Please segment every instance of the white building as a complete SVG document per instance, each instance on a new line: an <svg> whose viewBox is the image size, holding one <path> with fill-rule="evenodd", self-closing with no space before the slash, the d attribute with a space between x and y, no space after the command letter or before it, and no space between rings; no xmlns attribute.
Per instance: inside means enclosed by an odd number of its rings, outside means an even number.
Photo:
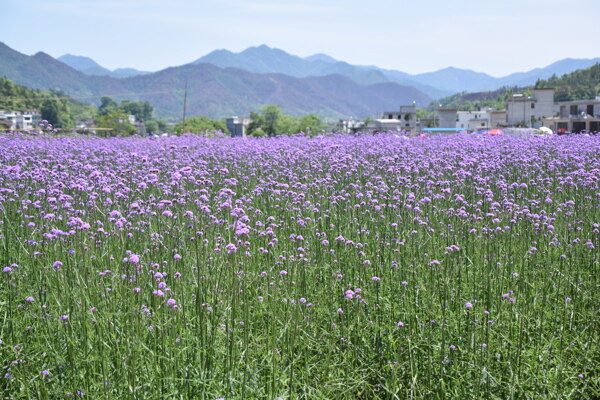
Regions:
<svg viewBox="0 0 600 400"><path fill-rule="evenodd" d="M486 108L486 109L474 111L458 111L457 116L456 129L463 129L473 131L480 129L506 127L506 110L494 110L490 108Z"/></svg>
<svg viewBox="0 0 600 400"><path fill-rule="evenodd" d="M463 129L471 131L484 128L489 127L489 116L487 108L486 110L476 111L458 111L457 114L456 129Z"/></svg>
<svg viewBox="0 0 600 400"><path fill-rule="evenodd" d="M31 130L36 128L40 118L39 114L35 111L26 111L22 112L16 111L6 111L0 110L0 119L11 123L8 129L13 130ZM8 126L8 123L4 125Z"/></svg>
<svg viewBox="0 0 600 400"><path fill-rule="evenodd" d="M386 111L381 114L381 118L375 120L373 124L375 129L390 130L401 130L414 131L416 128L416 106L414 102L412 105L401 105L398 111Z"/></svg>
<svg viewBox="0 0 600 400"><path fill-rule="evenodd" d="M342 132L347 133L355 133L362 130L366 128L365 124L362 120L352 119L354 118L347 120L339 120L337 127L341 129Z"/></svg>

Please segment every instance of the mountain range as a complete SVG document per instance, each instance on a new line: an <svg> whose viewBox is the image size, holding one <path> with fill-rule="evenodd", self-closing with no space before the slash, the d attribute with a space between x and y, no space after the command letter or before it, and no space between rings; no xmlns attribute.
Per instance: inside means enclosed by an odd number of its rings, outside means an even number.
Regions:
<svg viewBox="0 0 600 400"><path fill-rule="evenodd" d="M239 53L234 53L223 49L214 51L198 59L194 63L206 62L222 67L235 67L258 73L281 73L295 77L320 76L330 74L339 74L347 76L360 84L392 82L415 87L434 99L440 98L454 93L493 90L506 86L511 87L532 85L539 79L545 79L555 75L562 75L578 69L587 68L599 62L600 57L592 59L564 59L544 67L525 72L519 72L498 78L479 72L451 67L432 72L413 74L371 66L352 65L323 54L318 54L304 58L288 54L284 51L262 45L257 47L251 47Z"/></svg>
<svg viewBox="0 0 600 400"><path fill-rule="evenodd" d="M100 65L91 58L83 56L77 56L69 54L62 55L56 59L87 75L107 76L119 78L141 75L148 74L151 72L146 71L142 71L132 68L119 68L112 71Z"/></svg>
<svg viewBox="0 0 600 400"><path fill-rule="evenodd" d="M413 102L426 106L432 99L415 88L391 82L376 83L369 85L359 85L350 78L338 74L300 78L275 73L259 74L236 68L222 68L206 63L194 63L165 69L157 72L122 78L103 76L87 75L42 52L30 56L22 54L0 42L0 76L5 76L18 84L37 89L59 89L73 97L97 105L101 96L108 96L118 100L129 100L148 101L154 106L156 116L164 118L178 119L182 114L186 84L187 88L187 115L206 115L213 118L221 118L233 115L246 115L266 104L279 104L285 112L294 115L313 113L329 119L353 116L359 118L371 116L378 111Z"/></svg>
<svg viewBox="0 0 600 400"><path fill-rule="evenodd" d="M361 117L372 116L378 112L414 102L423 107L433 100L455 93L489 91L504 87L532 85L538 80L588 67L600 62L600 58L588 59L563 59L545 67L497 78L484 73L451 67L433 72L413 74L371 66L349 64L322 53L303 58L265 45L250 48L238 53L223 49L214 51L188 64L169 68L156 72L140 71L129 67L111 71L87 57L67 54L56 59L42 52L29 56L19 53L0 42L0 74L22 85L42 89L60 89L68 94L96 104L101 96L111 96L119 100L127 99L150 101L155 107L156 112L160 117L177 118L181 115L185 87L188 82L188 115L200 114L218 118L230 115L244 115L264 104L280 104L286 112L296 115L312 113L331 118L348 116Z"/></svg>

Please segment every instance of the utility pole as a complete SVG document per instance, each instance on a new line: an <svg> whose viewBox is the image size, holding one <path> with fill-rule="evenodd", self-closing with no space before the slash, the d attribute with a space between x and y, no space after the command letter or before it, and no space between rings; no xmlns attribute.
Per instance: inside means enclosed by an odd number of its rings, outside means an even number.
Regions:
<svg viewBox="0 0 600 400"><path fill-rule="evenodd" d="M188 81L186 78L185 84L184 95L183 112L183 116L182 121L183 129L185 132L185 123L186 115L187 97L187 93Z"/></svg>

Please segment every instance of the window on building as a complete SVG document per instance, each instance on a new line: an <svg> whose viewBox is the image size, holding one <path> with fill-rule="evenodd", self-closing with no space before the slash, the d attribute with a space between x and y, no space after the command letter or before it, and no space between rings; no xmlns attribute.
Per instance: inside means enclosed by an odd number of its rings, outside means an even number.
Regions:
<svg viewBox="0 0 600 400"><path fill-rule="evenodd" d="M587 105L586 109L586 113L589 115L593 115L594 110L593 110L594 108L592 104L588 105Z"/></svg>
<svg viewBox="0 0 600 400"><path fill-rule="evenodd" d="M531 109L534 109L535 107L535 103L531 103Z"/></svg>
<svg viewBox="0 0 600 400"><path fill-rule="evenodd" d="M402 119L400 114L398 114L397 119L400 119L398 120Z"/></svg>
<svg viewBox="0 0 600 400"><path fill-rule="evenodd" d="M388 117L388 119L393 119L393 115L391 114L389 114Z"/></svg>
<svg viewBox="0 0 600 400"><path fill-rule="evenodd" d="M578 113L578 109L577 105L571 105L570 108L570 115L577 115Z"/></svg>

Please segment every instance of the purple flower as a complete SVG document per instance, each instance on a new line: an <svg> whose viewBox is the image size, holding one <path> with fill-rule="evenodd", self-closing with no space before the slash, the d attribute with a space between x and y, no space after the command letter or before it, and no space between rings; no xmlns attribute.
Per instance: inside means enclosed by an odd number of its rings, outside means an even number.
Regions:
<svg viewBox="0 0 600 400"><path fill-rule="evenodd" d="M167 306L172 307L176 305L176 300L171 298L169 298L166 302Z"/></svg>
<svg viewBox="0 0 600 400"><path fill-rule="evenodd" d="M379 281L382 279L378 278L380 277L374 276L370 279L373 281Z"/></svg>
<svg viewBox="0 0 600 400"><path fill-rule="evenodd" d="M128 260L130 263L137 264L140 262L140 256L136 254L131 254Z"/></svg>
<svg viewBox="0 0 600 400"><path fill-rule="evenodd" d="M25 301L30 302L30 303L35 301L35 298L30 296L26 298Z"/></svg>
<svg viewBox="0 0 600 400"><path fill-rule="evenodd" d="M466 301L465 306L467 309L471 309L473 308L473 304L469 302L467 302Z"/></svg>
<svg viewBox="0 0 600 400"><path fill-rule="evenodd" d="M50 372L48 370L44 370L40 373L45 376L51 375L50 374Z"/></svg>
<svg viewBox="0 0 600 400"><path fill-rule="evenodd" d="M61 317L60 315L60 320L63 321L65 321L69 319L69 316L67 315L62 315Z"/></svg>
<svg viewBox="0 0 600 400"><path fill-rule="evenodd" d="M405 325L404 322L400 321L398 321L397 323L396 321L396 326L399 327L403 327Z"/></svg>

